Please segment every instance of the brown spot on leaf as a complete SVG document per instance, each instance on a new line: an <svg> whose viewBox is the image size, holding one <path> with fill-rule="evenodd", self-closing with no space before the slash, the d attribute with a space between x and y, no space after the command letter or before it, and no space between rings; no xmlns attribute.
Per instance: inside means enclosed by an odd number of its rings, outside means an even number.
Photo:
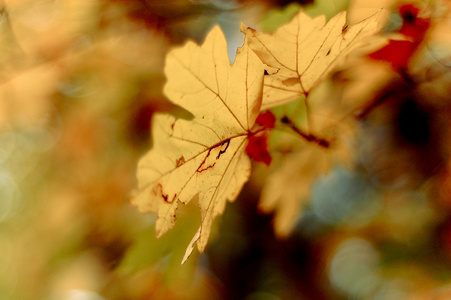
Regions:
<svg viewBox="0 0 451 300"><path fill-rule="evenodd" d="M203 162L196 171L199 173L203 173L202 172L214 167L216 163L213 163L213 164L206 167L202 169L201 168L203 164Z"/></svg>
<svg viewBox="0 0 451 300"><path fill-rule="evenodd" d="M216 158L217 159L219 159L222 154L225 153L228 148L228 147L230 143L230 139L227 140L220 144L220 147L223 147L224 145L226 146L222 149L221 149Z"/></svg>
<svg viewBox="0 0 451 300"><path fill-rule="evenodd" d="M165 202L169 203L174 202L172 201L176 198L176 194L169 202L169 199L168 194L164 194L162 184L160 183L158 183L153 189L152 191L155 196L161 196Z"/></svg>
<svg viewBox="0 0 451 300"><path fill-rule="evenodd" d="M217 156L216 155L216 160L220 158L220 156L226 152L228 148L230 143L230 139L226 140L220 144L210 149L200 165L199 166L196 171L200 173L214 167L216 165L216 161L212 164L205 166L206 163L210 156L212 150L218 148L219 148L219 152Z"/></svg>
<svg viewBox="0 0 451 300"><path fill-rule="evenodd" d="M185 163L185 159L183 155L178 159L176 161L176 167L179 167Z"/></svg>
<svg viewBox="0 0 451 300"><path fill-rule="evenodd" d="M207 160L210 155L211 151L215 148L210 148L206 156L202 162L199 166L196 171L199 173L203 172L204 171L214 167L216 163L214 163L211 165L204 167L204 163L205 164Z"/></svg>

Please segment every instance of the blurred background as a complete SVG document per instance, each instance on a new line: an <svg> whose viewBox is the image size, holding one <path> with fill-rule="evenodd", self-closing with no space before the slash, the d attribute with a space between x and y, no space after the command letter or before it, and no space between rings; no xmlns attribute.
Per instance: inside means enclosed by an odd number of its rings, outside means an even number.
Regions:
<svg viewBox="0 0 451 300"><path fill-rule="evenodd" d="M217 219L205 254L195 254L181 267L180 262L200 218L199 210L194 203L180 210L176 227L160 239L155 238L155 215L140 215L128 200L136 182L135 174L137 161L151 147L150 122L154 112L178 113L179 109L162 96L164 56L167 51L191 39L200 42L215 24L220 24L227 37L231 60L244 39L238 28L240 21L256 29L270 31L289 21L301 8L313 16L324 14L329 18L339 11L348 10L350 20L358 20L384 6L385 32L396 31L402 21L396 11L399 3L395 1L312 0L308 1L254 0L1 0L0 8L0 299L65 299L69 300L144 299L451 299L451 245L449 135L449 20L447 1L415 1L416 5L425 11L435 30L419 52L412 68L416 83L407 87L401 84L385 88L395 76L381 66L383 78L375 83L372 70L351 64L338 70L312 97L331 100L312 109L312 117L324 118L327 109L334 112L326 120L343 120L354 108L379 99L388 99L353 124L352 165L330 167L327 174L304 179L304 173L293 171L292 181L308 190L296 199L292 229L282 237L274 232L274 213L257 204L269 174L283 165L284 157L306 147L303 140L298 146L274 147L274 164L270 167L255 163L252 178L236 201L228 204L224 215ZM270 141L281 141L281 137L275 134ZM300 170L316 170L313 164ZM293 105L281 109L291 113ZM357 83L355 78L369 79Z"/></svg>

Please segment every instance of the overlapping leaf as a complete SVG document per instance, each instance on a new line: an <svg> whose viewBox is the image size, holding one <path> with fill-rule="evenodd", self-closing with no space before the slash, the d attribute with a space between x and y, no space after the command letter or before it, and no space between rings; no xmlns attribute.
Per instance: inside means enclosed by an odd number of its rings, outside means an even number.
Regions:
<svg viewBox="0 0 451 300"><path fill-rule="evenodd" d="M311 108L315 115L310 121L309 132L316 138L324 141L324 143L308 142L294 135L288 134L281 134L277 145L280 150L280 154L273 153L274 160L273 169L263 185L259 205L260 210L267 213L274 213L274 219L273 223L275 232L279 237L285 237L289 235L296 224L297 218L302 214L304 207L309 201L311 194L311 190L318 178L327 174L334 168L338 166L348 168L353 166L354 162L352 143L355 139L357 131L355 122L342 116L348 114L349 108L343 104L340 97L332 97L338 93L327 85L321 85L310 95L312 102ZM288 123L299 129L295 124L290 121Z"/></svg>
<svg viewBox="0 0 451 300"><path fill-rule="evenodd" d="M264 93L262 109L266 109L292 101L307 93L327 76L345 55L357 46L361 45L363 40L378 30L378 22L376 14L352 26L346 26L346 12L342 12L333 17L327 24L325 16L312 18L303 12L299 12L290 23L280 27L272 35L241 26L241 31L245 33L250 47L268 67L264 82Z"/></svg>
<svg viewBox="0 0 451 300"><path fill-rule="evenodd" d="M139 183L132 202L143 212L149 212L158 214L156 225L157 237L161 235L174 226L177 208L180 203L186 204L197 194L201 213L201 225L188 248L184 260L189 256L196 241L200 252L205 248L214 217L223 212L227 200L233 201L250 175L250 160L244 151L246 147L249 133L260 110L264 69L258 57L245 45L238 50L235 62L231 67L228 57L225 37L218 27L214 27L201 47L189 41L184 47L172 50L167 56L165 70L168 81L164 89L165 95L173 102L188 110L194 116L192 120L178 120L168 115L155 115L152 125L153 148L139 161L137 175Z"/></svg>
<svg viewBox="0 0 451 300"><path fill-rule="evenodd" d="M302 212L304 204L308 202L313 185L319 177L328 174L335 164L350 165L351 156L348 147L341 141L335 140L331 148L324 149L313 144L310 144L294 152L284 156L279 167L272 172L268 177L263 187L259 203L259 208L264 212L270 213L274 211L274 229L276 234L282 238L290 234L295 224L296 218Z"/></svg>
<svg viewBox="0 0 451 300"><path fill-rule="evenodd" d="M264 185L259 205L260 209L265 212L271 212L275 211L274 230L278 236L285 236L289 234L293 228L296 216L299 215L300 207L307 199L310 194L311 187L318 176L325 174L329 171L331 164L328 159L326 151L317 147L310 147L304 151L292 153L286 157L281 166L270 175Z"/></svg>

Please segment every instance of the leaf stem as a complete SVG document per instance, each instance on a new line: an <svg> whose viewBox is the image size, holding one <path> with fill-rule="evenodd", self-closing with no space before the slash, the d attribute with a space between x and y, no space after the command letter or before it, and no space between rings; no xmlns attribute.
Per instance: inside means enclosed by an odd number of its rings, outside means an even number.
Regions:
<svg viewBox="0 0 451 300"><path fill-rule="evenodd" d="M268 130L267 128L259 128L259 129L255 131L251 131L249 129L247 134L249 138L250 137L251 137L263 131Z"/></svg>
<svg viewBox="0 0 451 300"><path fill-rule="evenodd" d="M284 116L281 120L282 123L287 125L295 132L304 139L309 142L311 142L315 143L319 146L326 148L330 148L330 142L325 139L319 138L312 134L308 134L304 132L295 125L288 117Z"/></svg>
<svg viewBox="0 0 451 300"><path fill-rule="evenodd" d="M308 97L309 93L307 92L305 92L305 96L304 101L306 112L307 126L308 132L311 132L312 128L312 124L310 116L310 108L308 102Z"/></svg>

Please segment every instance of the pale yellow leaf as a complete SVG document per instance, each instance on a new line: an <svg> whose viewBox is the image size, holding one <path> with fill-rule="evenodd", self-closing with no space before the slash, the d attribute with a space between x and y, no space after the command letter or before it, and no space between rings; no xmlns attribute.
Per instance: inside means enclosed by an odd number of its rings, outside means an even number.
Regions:
<svg viewBox="0 0 451 300"><path fill-rule="evenodd" d="M191 41L182 47L169 52L166 59L165 72L168 80L164 89L165 95L172 101L192 113L194 117L190 120L176 119L169 115L155 115L152 125L153 147L140 161L137 169L138 187L131 202L143 212L149 212L158 214L156 225L157 237L174 227L177 207L181 203L187 204L197 194L201 215L201 222L199 230L188 247L184 260L189 256L196 241L200 252L205 248L214 218L223 212L227 200L232 201L237 197L244 183L249 179L251 168L250 160L245 151L249 134L260 110L263 80L263 66L257 56L245 45L237 51L235 63L231 66L228 58L226 40L219 27L214 27L200 47Z"/></svg>
<svg viewBox="0 0 451 300"><path fill-rule="evenodd" d="M352 26L346 26L346 12L342 12L336 15L326 24L326 16L320 16L313 18L301 11L293 18L291 22L278 28L278 30L272 34L263 33L246 27L242 24L241 31L245 33L250 47L266 65L270 67L267 71L268 75L264 78L264 92L262 110L286 103L299 98L302 94L306 94L324 79L351 50L365 43L365 38L375 33L378 29L378 13Z"/></svg>

